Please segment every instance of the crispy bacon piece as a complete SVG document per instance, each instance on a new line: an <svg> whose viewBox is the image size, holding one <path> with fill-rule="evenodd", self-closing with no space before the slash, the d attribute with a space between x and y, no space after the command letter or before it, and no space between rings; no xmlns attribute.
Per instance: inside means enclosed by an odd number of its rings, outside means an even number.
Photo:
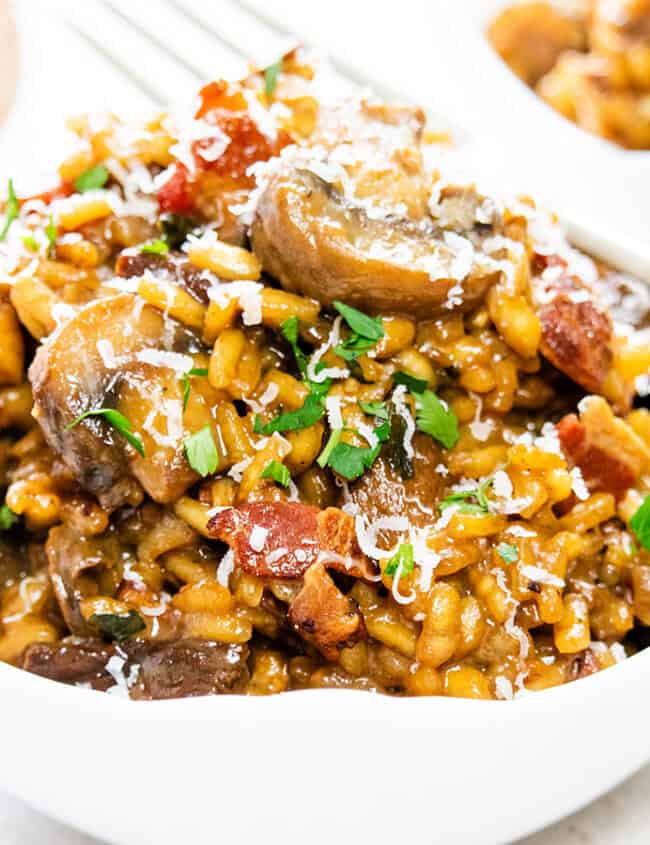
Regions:
<svg viewBox="0 0 650 845"><path fill-rule="evenodd" d="M289 607L288 618L297 633L317 648L327 660L333 661L337 660L341 649L365 637L366 631L362 615L353 599L344 595L337 587L327 572L323 563L318 562L309 567L304 574L304 585Z"/></svg>
<svg viewBox="0 0 650 845"><path fill-rule="evenodd" d="M586 677L599 671L600 667L596 656L591 649L587 649L575 655L568 667L568 680L577 680Z"/></svg>
<svg viewBox="0 0 650 845"><path fill-rule="evenodd" d="M601 393L612 363L612 324L609 316L600 310L590 301L574 301L568 293L560 293L548 304L542 307L539 314L542 325L541 352L555 367L589 391Z"/></svg>
<svg viewBox="0 0 650 845"><path fill-rule="evenodd" d="M635 484L640 475L650 467L650 450L629 426L622 420L614 416L611 407L602 397L590 396L581 401L581 411L579 419L575 414L566 415L557 425L558 435L563 449L572 463L580 468L588 488L592 492L604 491L611 493L620 501L628 489Z"/></svg>
<svg viewBox="0 0 650 845"><path fill-rule="evenodd" d="M314 507L294 502L256 502L224 510L214 516L208 526L211 537L227 542L235 554L236 565L247 572L262 577L299 578L320 558L327 566L361 578L372 577L375 569L358 547L352 517L337 508L328 508L322 511Z"/></svg>
<svg viewBox="0 0 650 845"><path fill-rule="evenodd" d="M191 180L186 166L178 161L171 176L161 187L158 192L158 205L161 213L173 213L183 215L189 215L194 211L197 188L196 183Z"/></svg>

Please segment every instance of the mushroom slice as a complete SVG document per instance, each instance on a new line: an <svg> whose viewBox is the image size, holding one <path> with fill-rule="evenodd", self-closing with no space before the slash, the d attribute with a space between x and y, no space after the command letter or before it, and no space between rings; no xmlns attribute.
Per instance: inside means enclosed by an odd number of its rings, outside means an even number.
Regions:
<svg viewBox="0 0 650 845"><path fill-rule="evenodd" d="M197 478L186 462L183 453L182 372L194 366L189 352L200 350L198 341L186 328L129 294L123 294L93 302L85 307L47 339L37 351L29 373L34 395L34 413L50 446L61 455L84 488L98 497L103 506L111 508L141 500L140 484L154 500L164 503L174 500ZM126 417L145 444L145 457L140 457L132 446L101 416L92 416L70 429L70 424L83 413L100 408L115 408ZM192 420L194 429L212 420L207 405L198 409L199 419Z"/></svg>
<svg viewBox="0 0 650 845"><path fill-rule="evenodd" d="M72 633L81 636L90 636L96 633L81 614L79 605L83 595L80 580L85 572L102 566L108 568L115 566L120 559L120 547L117 537L112 534L89 538L79 537L77 532L69 526L63 525L51 528L45 548L48 561L48 569L55 595L65 622Z"/></svg>
<svg viewBox="0 0 650 845"><path fill-rule="evenodd" d="M475 268L473 245L470 240L451 232L441 233L427 217L418 221L391 213L383 216L356 199L349 200L329 183L309 170L287 164L271 177L260 197L251 231L253 247L266 271L277 278L285 289L312 297L326 305L338 300L371 312L399 311L423 318L457 306L470 307L479 300L496 277L495 273L486 273Z"/></svg>

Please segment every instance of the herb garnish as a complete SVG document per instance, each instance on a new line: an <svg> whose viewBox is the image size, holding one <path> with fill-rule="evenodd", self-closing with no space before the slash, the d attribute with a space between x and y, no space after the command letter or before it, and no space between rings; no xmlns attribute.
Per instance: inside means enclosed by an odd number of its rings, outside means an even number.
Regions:
<svg viewBox="0 0 650 845"><path fill-rule="evenodd" d="M496 550L499 555L506 563L511 564L518 560L518 548L513 544L504 543L499 544Z"/></svg>
<svg viewBox="0 0 650 845"><path fill-rule="evenodd" d="M455 492L445 497L440 503L439 508L441 512L453 505L458 505L458 511L462 513L489 514L489 502L486 495L487 491L493 484L493 479L489 478L474 488L467 490Z"/></svg>
<svg viewBox="0 0 650 845"><path fill-rule="evenodd" d="M17 514L15 514L5 502L0 507L0 531L8 531L15 525L19 518Z"/></svg>
<svg viewBox="0 0 650 845"><path fill-rule="evenodd" d="M140 615L134 610L129 610L128 614L112 614L108 613L94 614L90 616L89 622L97 628L105 636L120 642L133 636L146 628L144 621Z"/></svg>
<svg viewBox="0 0 650 845"><path fill-rule="evenodd" d="M371 468L379 453L381 446L380 442L374 447L358 447L345 443L338 442L328 456L327 464L337 473L348 480L354 480L362 475L367 470Z"/></svg>
<svg viewBox="0 0 650 845"><path fill-rule="evenodd" d="M182 375L183 390L182 407L185 412L191 389L190 378L195 376L202 377L208 377L208 368L192 368Z"/></svg>
<svg viewBox="0 0 650 845"><path fill-rule="evenodd" d="M140 251L142 254L159 255L159 256L166 255L169 251L169 246L167 242L161 239L155 239L142 244Z"/></svg>
<svg viewBox="0 0 650 845"><path fill-rule="evenodd" d="M267 98L271 98L276 90L278 77L282 67L283 59L281 58L274 63L266 67L264 71L265 93Z"/></svg>
<svg viewBox="0 0 650 845"><path fill-rule="evenodd" d="M291 477L289 471L286 466L275 460L271 460L266 466L260 476L263 479L270 479L278 483L284 487L288 487L290 482Z"/></svg>
<svg viewBox="0 0 650 845"><path fill-rule="evenodd" d="M74 186L77 191L81 193L102 188L107 182L109 178L109 173L107 169L104 165L100 164L87 170L75 179Z"/></svg>
<svg viewBox="0 0 650 845"><path fill-rule="evenodd" d="M254 432L258 434L269 435L275 432L280 432L304 429L318 422L325 415L325 409L322 397L312 392L306 398L302 407L295 410L284 412L266 424L262 423L260 416L256 415L254 426Z"/></svg>
<svg viewBox="0 0 650 845"><path fill-rule="evenodd" d="M400 544L397 552L389 561L384 571L385 575L395 575L399 569L399 578L403 577L411 573L414 568L414 551L411 543Z"/></svg>
<svg viewBox="0 0 650 845"><path fill-rule="evenodd" d="M412 479L414 474L413 463L411 459L408 455L404 445L404 441L406 434L406 421L402 415L392 411L390 415L390 419L385 423L389 428L389 433L387 449L387 459L394 472L398 474L404 479Z"/></svg>
<svg viewBox="0 0 650 845"><path fill-rule="evenodd" d="M359 401L360 408L367 414L386 421L389 417L388 407L386 403L378 401L374 402L369 402Z"/></svg>
<svg viewBox="0 0 650 845"><path fill-rule="evenodd" d="M5 221L2 229L0 232L0 242L4 241L12 224L19 216L20 207L15 193L12 179L8 179L8 191L5 212Z"/></svg>
<svg viewBox="0 0 650 845"><path fill-rule="evenodd" d="M48 257L53 257L55 249L58 232L57 225L55 224L53 215L50 215L48 223L45 229L45 233L48 241Z"/></svg>
<svg viewBox="0 0 650 845"><path fill-rule="evenodd" d="M169 212L162 215L159 219L159 223L162 235L162 240L168 244L170 249L179 249L185 242L189 234L193 232L197 227L197 223L191 218L181 215Z"/></svg>
<svg viewBox="0 0 650 845"><path fill-rule="evenodd" d="M630 527L636 536L641 546L645 549L650 551L650 496L648 494L630 521Z"/></svg>
<svg viewBox="0 0 650 845"><path fill-rule="evenodd" d="M34 253L39 251L39 245L37 239L32 235L27 235L22 238L23 245L30 251Z"/></svg>
<svg viewBox="0 0 650 845"><path fill-rule="evenodd" d="M219 457L217 449L210 426L206 424L201 430L187 437L184 442L184 449L186 457L191 468L202 477L205 477L212 474L216 471L219 461Z"/></svg>
<svg viewBox="0 0 650 845"><path fill-rule="evenodd" d="M139 435L133 433L133 428L131 423L125 416L115 409L109 408L100 408L87 411L79 416L65 427L66 431L73 428L87 418L95 416L103 416L116 431L127 440L131 446L136 449L141 456L144 457L144 445Z"/></svg>
<svg viewBox="0 0 650 845"><path fill-rule="evenodd" d="M358 310L339 301L334 301L333 306L343 318L351 330L350 336L334 348L335 353L348 362L355 361L358 356L366 353L375 346L378 341L385 336L381 317L372 318Z"/></svg>
<svg viewBox="0 0 650 845"><path fill-rule="evenodd" d="M454 413L430 390L426 390L415 395L416 409L416 426L419 431L428 434L442 444L445 448L450 449L455 446L459 438L458 422Z"/></svg>
<svg viewBox="0 0 650 845"><path fill-rule="evenodd" d="M398 371L393 374L393 385L405 385L409 391L414 394L421 394L427 389L427 381L416 377L408 373L402 371Z"/></svg>
<svg viewBox="0 0 650 845"><path fill-rule="evenodd" d="M281 324L280 329L282 335L292 348L298 368L305 379L308 363L307 357L298 344L298 333L299 323L298 319L295 315L290 317Z"/></svg>

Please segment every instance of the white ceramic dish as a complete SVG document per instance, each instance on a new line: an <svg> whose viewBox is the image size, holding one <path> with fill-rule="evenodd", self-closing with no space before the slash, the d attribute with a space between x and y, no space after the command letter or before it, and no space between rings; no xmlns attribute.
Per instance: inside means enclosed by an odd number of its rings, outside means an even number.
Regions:
<svg viewBox="0 0 650 845"><path fill-rule="evenodd" d="M536 831L595 799L650 760L650 733L647 729L647 703L650 699L650 649L610 669L570 685L504 703L432 698L400 699L349 691L306 691L265 698L233 696L145 703L63 686L0 663L0 684L4 730L0 747L0 786L51 816L117 845L151 842L160 845L269 842L329 844L359 839L378 845L407 841L456 845L498 845ZM650 253L606 237L589 227L573 222L567 225L576 244L650 281Z"/></svg>

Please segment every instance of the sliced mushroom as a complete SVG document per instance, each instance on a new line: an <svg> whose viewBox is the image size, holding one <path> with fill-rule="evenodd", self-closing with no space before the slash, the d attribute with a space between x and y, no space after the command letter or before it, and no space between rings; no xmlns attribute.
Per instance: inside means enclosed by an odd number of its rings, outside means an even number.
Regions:
<svg viewBox="0 0 650 845"><path fill-rule="evenodd" d="M83 538L69 525L55 526L50 530L45 548L48 562L49 573L55 595L65 622L72 633L81 636L91 636L97 632L86 621L80 611L79 605L83 594L79 580L83 573L99 567L109 568L115 566L121 558L120 543L114 534L106 534L101 537Z"/></svg>
<svg viewBox="0 0 650 845"><path fill-rule="evenodd" d="M261 195L251 232L253 247L267 272L276 277L287 290L312 297L327 305L338 299L370 312L399 311L421 317L434 315L447 307L470 306L480 300L497 275L476 270L473 266L473 247L469 240L453 233L442 233L428 220L417 221L392 214L386 217L377 216L362 205L348 199L313 172L287 165L273 176Z"/></svg>
<svg viewBox="0 0 650 845"><path fill-rule="evenodd" d="M441 449L430 436L418 433L413 438L414 453L409 477L405 477L403 469L399 467L388 449L384 449L370 470L351 486L350 493L353 501L371 523L382 517L405 516L413 526L424 527L431 523L432 509L439 498L445 479L435 471L441 460Z"/></svg>
<svg viewBox="0 0 650 845"><path fill-rule="evenodd" d="M320 511L315 507L293 502L257 502L223 510L214 516L208 526L210 536L228 543L234 554L236 566L259 577L300 578L311 565L320 560L329 567L360 578L372 578L375 570L372 564L361 552L357 544L353 520L348 514L336 508L330 508Z"/></svg>
<svg viewBox="0 0 650 845"><path fill-rule="evenodd" d="M35 674L65 683L85 683L100 691L116 686L116 675L121 675L131 698L138 700L156 700L244 692L249 678L247 663L248 649L245 645L233 645L195 639L185 639L162 645L140 641L125 642L119 646L108 645L98 640L89 639L84 641L58 644L34 644L27 649L23 661L23 668Z"/></svg>
<svg viewBox="0 0 650 845"><path fill-rule="evenodd" d="M96 495L104 506L112 508L141 500L140 484L154 500L163 503L175 500L198 478L187 463L183 453L184 425L181 371L194 365L187 353L199 350L197 339L181 325L128 293L94 302L83 308L44 342L37 352L29 372L34 394L34 413L50 446L61 455L84 488ZM70 424L84 412L105 407L117 409L127 418L145 445L145 458L141 456L102 416L90 417L69 429ZM207 404L198 410L192 426L195 431L212 420Z"/></svg>

